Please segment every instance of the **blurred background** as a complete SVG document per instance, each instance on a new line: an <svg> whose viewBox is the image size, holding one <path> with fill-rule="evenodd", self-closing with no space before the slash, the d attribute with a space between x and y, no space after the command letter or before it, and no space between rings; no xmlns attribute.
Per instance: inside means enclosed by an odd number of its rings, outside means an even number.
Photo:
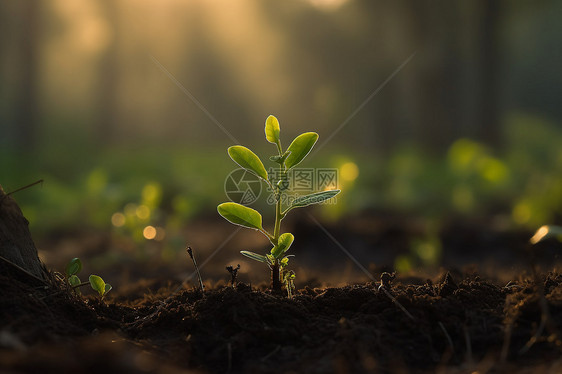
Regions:
<svg viewBox="0 0 562 374"><path fill-rule="evenodd" d="M368 279L339 248L344 246L371 274L395 268L404 274L475 263L481 270L501 265L515 272L527 237L542 224L562 223L562 48L561 1L512 2L479 0L453 1L291 0L282 1L156 0L24 0L0 2L0 183L7 193L41 178L45 183L15 194L47 265L61 270L71 257L82 256L86 267L101 273L115 267L116 284L163 271L171 278L183 279L194 270L185 255L186 242L194 248L201 264L210 261L202 275L210 279L229 279L223 266L241 263L241 280L257 283L267 278L267 269L240 256L238 250L269 251L267 240L251 230L238 231L216 214L216 205L226 200L224 181L235 167L225 150L236 141L252 149L265 160L276 151L263 137L264 118L273 113L280 121L284 146L302 131L316 131L321 135L316 149L302 166L338 168L338 187L343 190L336 203L294 212L283 225L295 234L293 267L300 281L341 283ZM265 222L272 222L272 210L264 192L252 207L264 212Z"/></svg>

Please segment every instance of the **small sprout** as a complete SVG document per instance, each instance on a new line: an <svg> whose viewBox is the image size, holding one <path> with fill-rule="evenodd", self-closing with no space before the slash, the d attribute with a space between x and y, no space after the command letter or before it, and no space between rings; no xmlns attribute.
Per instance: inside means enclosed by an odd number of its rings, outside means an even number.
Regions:
<svg viewBox="0 0 562 374"><path fill-rule="evenodd" d="M73 258L67 265L65 269L65 273L67 278L69 278L74 275L78 274L82 269L82 264L80 259L78 258Z"/></svg>
<svg viewBox="0 0 562 374"><path fill-rule="evenodd" d="M226 267L226 270L230 273L231 277L230 283L232 287L234 287L239 269L240 269L240 264L238 264L236 268L230 265Z"/></svg>
<svg viewBox="0 0 562 374"><path fill-rule="evenodd" d="M106 294L113 288L110 284L104 282L104 280L100 277L96 275L90 275L89 278L89 282L92 288L93 289L99 293L101 299L103 299Z"/></svg>
<svg viewBox="0 0 562 374"><path fill-rule="evenodd" d="M288 258L285 254L293 242L295 237L290 233L281 233L281 222L292 209L320 203L337 195L341 191L336 189L318 192L296 198L283 210L283 196L289 185L287 178L287 171L301 163L310 152L318 139L318 134L314 132L306 132L296 137L285 151L283 151L280 138L280 125L276 117L270 115L265 122L265 136L267 141L275 145L278 153L268 158L279 165L279 180L269 177L264 165L258 156L248 148L240 145L228 147L228 153L231 159L243 168L264 180L269 186L275 199L275 220L273 234L263 228L262 217L258 211L237 203L231 202L223 203L217 206L218 213L231 223L259 231L268 238L273 246L269 253L263 255L247 251L241 251L241 254L254 260L267 264L271 271L271 290L276 293L281 293L281 284L284 283L290 298L294 287L295 272L284 270L288 263Z"/></svg>
<svg viewBox="0 0 562 374"><path fill-rule="evenodd" d="M102 299L112 288L111 284L106 284L100 276L94 275L90 275L89 282L82 283L80 279L77 274L82 270L82 261L78 258L73 258L67 265L65 269L65 273L66 281L71 288L78 294L80 294L79 287L85 286L90 284L93 289L99 293Z"/></svg>
<svg viewBox="0 0 562 374"><path fill-rule="evenodd" d="M290 270L289 271L285 271L283 275L283 282L285 286L288 296L289 299L292 299L293 295L293 291L295 290L294 280L296 277L294 271Z"/></svg>

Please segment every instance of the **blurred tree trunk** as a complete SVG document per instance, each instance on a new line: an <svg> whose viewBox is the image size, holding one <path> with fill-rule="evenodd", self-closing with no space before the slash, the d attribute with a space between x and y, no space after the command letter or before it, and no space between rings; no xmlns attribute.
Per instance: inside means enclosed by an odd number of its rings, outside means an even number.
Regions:
<svg viewBox="0 0 562 374"><path fill-rule="evenodd" d="M422 2L410 4L408 13L411 20L413 46L418 52L415 63L416 74L417 108L417 119L416 128L417 138L429 152L438 154L446 151L454 139L458 136L461 116L459 105L460 101L459 72L459 46L454 34L451 30L456 28L458 14L455 2L443 1L437 6Z"/></svg>
<svg viewBox="0 0 562 374"><path fill-rule="evenodd" d="M37 123L39 115L38 110L38 69L40 57L38 49L39 43L38 44L40 25L41 3L34 0L21 0L19 3L20 8L18 10L22 20L18 31L21 36L19 45L18 78L18 96L15 102L14 145L18 148L28 150L32 149L36 145L37 139Z"/></svg>
<svg viewBox="0 0 562 374"><path fill-rule="evenodd" d="M491 146L501 146L501 127L498 108L499 104L499 91L500 55L499 48L500 44L498 40L499 36L499 22L501 14L501 1L480 0L478 5L480 6L480 13L477 39L479 40L477 54L478 67L480 75L478 80L479 86L476 95L478 106L478 117L474 123L475 131L475 135L477 139Z"/></svg>
<svg viewBox="0 0 562 374"><path fill-rule="evenodd" d="M97 92L98 96L97 109L97 115L94 132L97 140L100 144L113 140L115 135L115 128L117 125L117 110L119 70L118 41L117 43L119 21L118 2L114 0L100 0L99 3L107 21L111 31L110 42L100 57L98 68L98 83Z"/></svg>

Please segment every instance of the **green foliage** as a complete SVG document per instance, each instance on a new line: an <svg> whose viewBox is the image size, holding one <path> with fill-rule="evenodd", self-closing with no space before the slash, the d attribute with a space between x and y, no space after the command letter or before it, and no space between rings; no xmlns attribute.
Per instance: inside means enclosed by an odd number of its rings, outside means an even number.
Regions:
<svg viewBox="0 0 562 374"><path fill-rule="evenodd" d="M96 275L89 275L89 282L82 283L80 279L77 275L82 269L82 261L78 258L73 258L67 265L65 269L65 277L68 285L78 293L79 293L78 288L89 284L100 296L102 298L112 289L111 285L104 282L102 278Z"/></svg>
<svg viewBox="0 0 562 374"><path fill-rule="evenodd" d="M267 141L273 144L279 145L280 147L280 126L278 121L276 117L272 115L271 115L266 119L265 132Z"/></svg>
<svg viewBox="0 0 562 374"><path fill-rule="evenodd" d="M296 274L291 270L287 271L283 274L283 282L285 286L288 295L288 299L293 297L293 291L295 290L294 279L296 278Z"/></svg>
<svg viewBox="0 0 562 374"><path fill-rule="evenodd" d="M262 255L257 254L253 252L247 251L241 251L240 253L245 256L252 259L260 262L267 263L268 261L266 257Z"/></svg>
<svg viewBox="0 0 562 374"><path fill-rule="evenodd" d="M319 135L313 132L308 132L300 135L296 137L287 149L288 155L286 158L285 163L286 170L288 170L299 164L309 153L318 139Z"/></svg>
<svg viewBox="0 0 562 374"><path fill-rule="evenodd" d="M286 214L289 210L300 207L305 207L313 204L317 204L329 199L337 195L341 191L336 189L337 190L331 190L318 192L311 194L299 197L293 200L293 201L287 209L283 214Z"/></svg>
<svg viewBox="0 0 562 374"><path fill-rule="evenodd" d="M112 288L113 287L109 284L104 282L104 280L100 277L96 275L90 275L89 278L89 282L92 288L93 289L98 292L99 295L102 299Z"/></svg>
<svg viewBox="0 0 562 374"><path fill-rule="evenodd" d="M232 223L238 225L251 229L262 230L262 217L260 213L253 209L234 202L221 203L217 208L219 214Z"/></svg>
<svg viewBox="0 0 562 374"><path fill-rule="evenodd" d="M236 145L238 146L232 146L228 148L228 153L232 160L236 162L240 166L245 169L253 173L264 180L268 180L267 172L262 162L257 155L247 148L242 146Z"/></svg>
<svg viewBox="0 0 562 374"><path fill-rule="evenodd" d="M308 155L318 138L318 134L313 132L304 133L296 137L284 153L280 139L280 126L276 117L270 115L265 121L265 135L268 142L276 145L278 154L268 158L273 162L279 164L280 180L276 182L269 178L262 162L257 155L245 147L239 145L228 148L228 153L232 160L245 169L257 175L267 182L275 197L275 221L273 235L262 227L262 216L255 210L233 202L222 203L217 207L218 213L231 223L260 231L268 238L273 246L269 254L262 255L247 251L241 251L242 255L268 265L272 272L272 280L279 276L279 282L284 283L289 296L292 297L295 275L293 271L286 271L289 259L285 254L295 239L292 233L280 233L280 225L282 220L291 209L320 203L337 195L341 190L332 190L319 192L296 198L283 212L282 207L282 198L286 188L285 181L288 170L297 165ZM271 287L275 287L275 281Z"/></svg>
<svg viewBox="0 0 562 374"><path fill-rule="evenodd" d="M285 233L279 236L278 243L271 251L271 255L276 259L279 259L289 248L293 242L294 240L294 235L290 233Z"/></svg>
<svg viewBox="0 0 562 374"><path fill-rule="evenodd" d="M73 274L69 277L68 278L68 282L71 287L78 287L81 283L81 281L78 276Z"/></svg>
<svg viewBox="0 0 562 374"><path fill-rule="evenodd" d="M67 265L65 269L66 276L69 277L74 276L79 273L82 269L82 264L80 259L78 258L73 258Z"/></svg>

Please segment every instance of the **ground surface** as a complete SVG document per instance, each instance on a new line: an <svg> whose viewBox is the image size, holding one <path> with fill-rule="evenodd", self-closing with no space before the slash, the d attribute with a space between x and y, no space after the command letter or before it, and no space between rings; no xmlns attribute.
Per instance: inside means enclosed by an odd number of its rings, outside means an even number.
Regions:
<svg viewBox="0 0 562 374"><path fill-rule="evenodd" d="M199 289L154 280L137 282L114 292L104 303L93 297L80 297L56 285L29 284L27 280L5 274L0 275L0 371L10 373L114 372L143 373L432 373L498 372L505 373L562 373L560 332L562 328L562 275L555 273L544 274L537 284L532 277L522 275L507 285L491 283L473 274L450 272L431 281L421 279L395 280L386 293L374 283L333 288L304 288L291 300L262 291L241 283L234 287L218 286L203 293ZM543 333L535 334L543 325Z"/></svg>

